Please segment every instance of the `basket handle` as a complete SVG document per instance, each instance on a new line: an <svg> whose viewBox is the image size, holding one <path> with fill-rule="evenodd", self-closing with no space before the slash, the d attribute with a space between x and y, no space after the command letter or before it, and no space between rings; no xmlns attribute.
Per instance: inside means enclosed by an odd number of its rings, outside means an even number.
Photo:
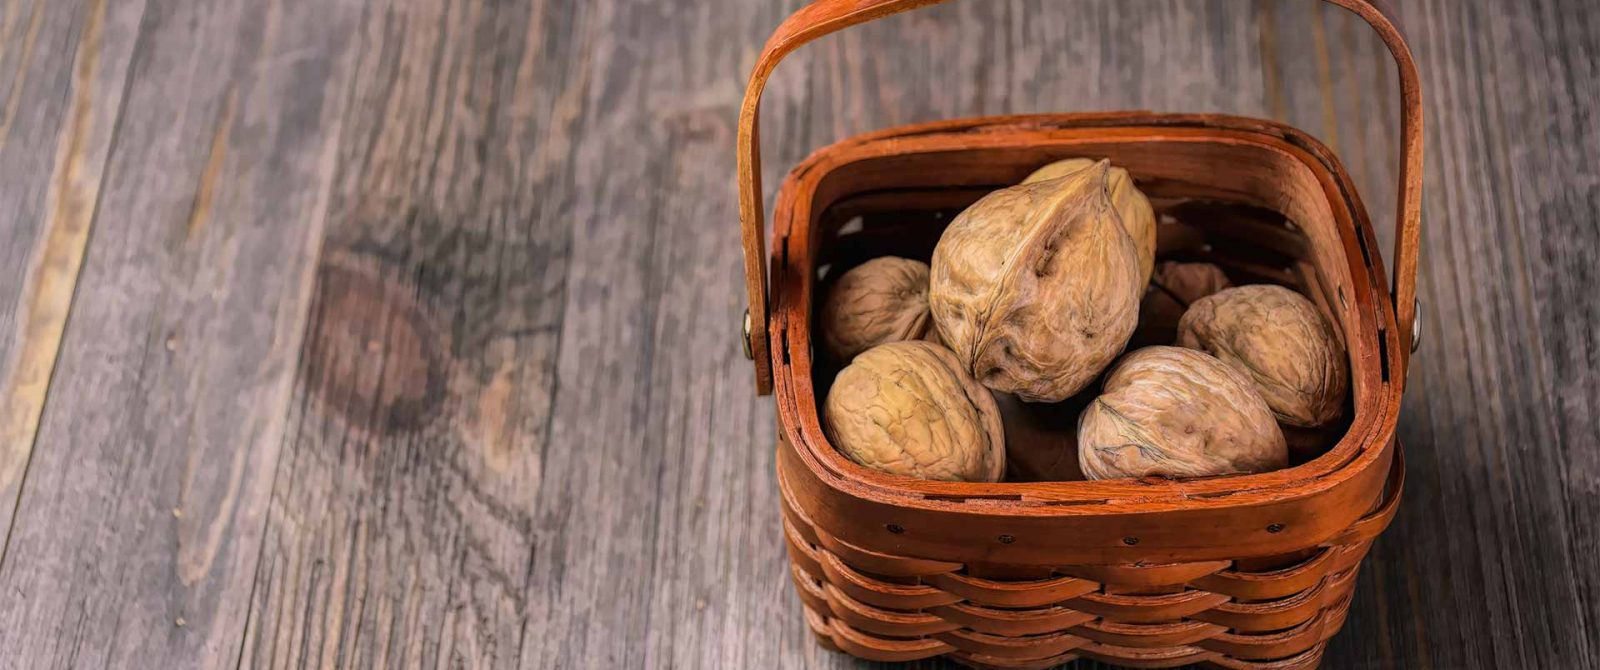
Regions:
<svg viewBox="0 0 1600 670"><path fill-rule="evenodd" d="M744 331L746 351L755 363L757 392L763 396L771 392L772 384L764 227L758 125L761 96L767 80L783 58L810 41L851 26L923 6L938 4L945 0L817 0L791 14L770 37L753 70L740 111L737 148L742 238L749 304ZM1391 10L1383 0L1322 0L1343 7L1361 17L1379 34L1395 59L1401 87L1401 134L1402 154L1399 170L1398 232L1395 247L1395 276L1392 295L1401 343L1412 343L1416 304L1416 275L1420 237L1421 190L1423 155L1423 111L1417 66ZM1399 348L1402 371L1408 366L1411 347Z"/></svg>

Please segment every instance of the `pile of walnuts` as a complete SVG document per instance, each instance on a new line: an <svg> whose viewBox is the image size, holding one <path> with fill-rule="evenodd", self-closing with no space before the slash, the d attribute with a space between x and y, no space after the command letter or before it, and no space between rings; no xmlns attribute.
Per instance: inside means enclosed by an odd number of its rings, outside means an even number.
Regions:
<svg viewBox="0 0 1600 670"><path fill-rule="evenodd" d="M1076 469L1058 478L1193 477L1262 472L1287 466L1286 432L1329 426L1342 417L1348 395L1348 363L1341 337L1311 302L1291 289L1273 285L1232 286L1222 269L1206 263L1156 263L1157 218L1150 202L1127 171L1102 160L1070 159L1044 166L1018 185L993 191L952 220L927 263L896 257L878 258L853 268L835 281L819 312L820 340L828 356L843 365L824 402L823 425L835 447L855 462L890 473L928 479L994 482L1007 477L1007 461L1047 464L1016 469L1014 473L1067 473L1053 464L1076 454ZM1034 426L1007 426L1012 416L1072 413L1049 440ZM1001 411L1025 403L1039 411ZM1128 351L1131 342L1156 344Z"/></svg>

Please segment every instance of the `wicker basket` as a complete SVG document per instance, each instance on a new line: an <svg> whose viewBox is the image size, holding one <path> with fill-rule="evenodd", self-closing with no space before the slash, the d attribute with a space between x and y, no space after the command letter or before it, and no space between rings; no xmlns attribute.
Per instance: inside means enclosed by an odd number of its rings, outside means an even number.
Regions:
<svg viewBox="0 0 1600 670"><path fill-rule="evenodd" d="M1328 0L1359 14L1378 31L1397 61L1402 94L1402 153L1394 288L1388 291L1371 223L1347 175L1326 147L1295 129L1267 121L1222 116L1125 113L1000 117L917 125L852 138L819 151L790 172L775 205L770 294L766 275L756 125L761 88L781 57L820 35L937 0L821 0L795 13L778 29L759 60L745 99L739 135L741 210L750 305L745 344L756 363L758 392L775 392L779 419L778 471L792 574L810 625L823 645L872 660L909 660L940 656L980 667L1043 668L1081 657L1138 667L1168 667L1200 662L1231 668L1313 668L1346 614L1360 560L1395 513L1404 469L1394 434L1413 337L1421 175L1421 110L1415 65L1391 17L1369 0ZM1343 335L1350 355L1352 395L1348 427L1336 444L1307 462L1266 474L1174 481L1158 479L981 484L923 481L881 473L852 464L830 445L820 426L818 407L833 371L812 357L813 308L827 281L849 267L887 251L926 257L949 217L994 188L1016 183L1041 164L1067 156L1102 156L1129 170L1163 217L1180 222L1160 242L1164 257L1210 259L1239 277L1294 286L1313 300Z"/></svg>

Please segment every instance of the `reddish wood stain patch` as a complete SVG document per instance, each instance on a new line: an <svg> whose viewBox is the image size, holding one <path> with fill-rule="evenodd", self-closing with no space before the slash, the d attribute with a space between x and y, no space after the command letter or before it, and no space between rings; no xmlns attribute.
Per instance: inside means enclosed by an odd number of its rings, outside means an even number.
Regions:
<svg viewBox="0 0 1600 670"><path fill-rule="evenodd" d="M322 408L364 432L381 437L416 431L426 426L438 415L446 389L449 355L443 335L409 284L379 278L376 272L335 263L319 267L313 320L302 360L302 382Z"/></svg>

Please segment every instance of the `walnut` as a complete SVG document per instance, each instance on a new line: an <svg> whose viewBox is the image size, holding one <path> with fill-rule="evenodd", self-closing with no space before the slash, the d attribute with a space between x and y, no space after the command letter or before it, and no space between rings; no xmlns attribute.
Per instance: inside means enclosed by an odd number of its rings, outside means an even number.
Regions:
<svg viewBox="0 0 1600 670"><path fill-rule="evenodd" d="M1001 189L985 196L955 218L943 234L933 254L929 305L942 341L949 345L969 372L990 388L1015 394L1028 402L1056 402L1086 387L1120 353L1136 325L1138 303L1143 287L1134 243L1118 222L1110 194L1109 163L1102 162L1064 177Z"/></svg>
<svg viewBox="0 0 1600 670"><path fill-rule="evenodd" d="M1205 353L1182 348L1157 346L1141 349L1123 358L1106 379L1102 395L1095 399L1079 418L1078 437L1080 465L1088 479L1153 476L1192 477L1271 471L1287 465L1286 441L1270 410L1257 393L1249 379L1228 365Z"/></svg>
<svg viewBox="0 0 1600 670"><path fill-rule="evenodd" d="M1230 281L1220 267L1210 263L1186 263L1167 261L1158 265L1153 275L1152 281L1160 286L1156 289L1174 301L1186 305L1230 287Z"/></svg>
<svg viewBox="0 0 1600 670"><path fill-rule="evenodd" d="M860 464L891 473L929 480L998 482L1005 470L1004 435L1000 416L990 392L966 374L953 354L942 347L922 340L883 344L860 355L838 375L825 401L825 426L830 439L843 454Z"/></svg>
<svg viewBox="0 0 1600 670"><path fill-rule="evenodd" d="M848 362L862 352L876 345L896 341L927 338L932 331L928 302L929 267L922 262L898 257L881 257L869 261L846 272L831 289L820 311L822 338L828 352L842 362Z"/></svg>
<svg viewBox="0 0 1600 670"><path fill-rule="evenodd" d="M1175 343L1178 323L1188 306L1198 299L1217 292L1231 285L1228 278L1218 266L1208 263L1183 263L1166 261L1157 264L1148 287L1140 305L1139 324L1132 342L1138 345L1169 345Z"/></svg>
<svg viewBox="0 0 1600 670"><path fill-rule="evenodd" d="M1152 206L1148 199L1135 185L1127 170L1113 166L1110 170L1110 187L1111 197L1120 218L1121 223L1135 243L1140 266L1140 274L1146 282L1150 279L1155 260L1157 241L1156 217ZM1072 158L1051 163L1035 171L1024 180L1024 184L1061 178L1096 165L1096 161L1086 158Z"/></svg>
<svg viewBox="0 0 1600 670"><path fill-rule="evenodd" d="M1178 346L1206 351L1237 368L1250 379L1281 422L1292 426L1315 427L1331 422L1341 414L1348 389L1348 362L1342 341L1331 325L1308 299L1286 288L1270 285L1252 285L1228 289L1194 302L1179 322Z"/></svg>

